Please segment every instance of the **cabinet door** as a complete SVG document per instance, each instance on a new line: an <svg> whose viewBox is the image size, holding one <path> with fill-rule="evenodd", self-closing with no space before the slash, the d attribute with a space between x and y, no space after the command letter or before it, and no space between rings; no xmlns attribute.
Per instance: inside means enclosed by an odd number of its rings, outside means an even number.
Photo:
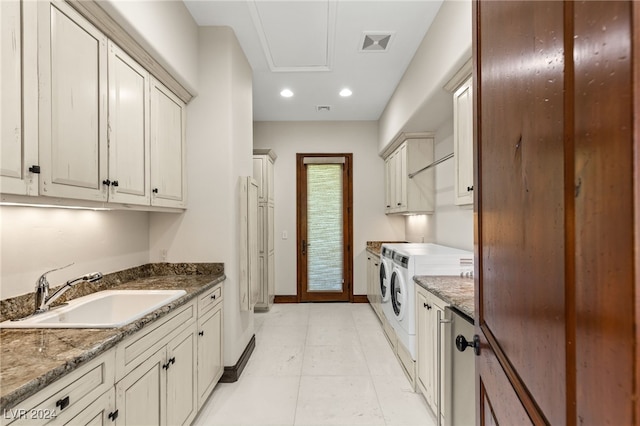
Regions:
<svg viewBox="0 0 640 426"><path fill-rule="evenodd" d="M455 191L454 200L456 205L473 204L473 117L472 80L470 77L454 94L454 152L455 166L454 185Z"/></svg>
<svg viewBox="0 0 640 426"><path fill-rule="evenodd" d="M64 2L38 2L40 48L39 57L40 85L39 126L41 165L41 195L102 201L107 201L107 190L102 186L107 177L107 38Z"/></svg>
<svg viewBox="0 0 640 426"><path fill-rule="evenodd" d="M23 107L22 100L22 40L21 33L22 11L22 2L18 0L8 0L0 2L0 32L2 36L0 40L0 86L2 94L0 108L0 186L2 193L6 193L26 195L31 176L28 171L28 167L23 160L26 148L23 137L22 116Z"/></svg>
<svg viewBox="0 0 640 426"><path fill-rule="evenodd" d="M176 207L182 208L186 206L185 143L185 118L184 103L158 81L151 78L151 109L150 113L151 157L151 183L152 193L151 204L155 206Z"/></svg>
<svg viewBox="0 0 640 426"><path fill-rule="evenodd" d="M416 309L417 315L417 335L418 342L417 365L417 382L428 404L434 412L437 410L435 398L435 358L434 343L436 342L433 312L433 305L429 302L425 293L419 290L416 295L417 297L417 305Z"/></svg>
<svg viewBox="0 0 640 426"><path fill-rule="evenodd" d="M407 211L407 144L405 141L400 147L396 156L396 205L398 211Z"/></svg>
<svg viewBox="0 0 640 426"><path fill-rule="evenodd" d="M133 370L116 384L116 405L119 412L118 421L126 425L166 425L165 409L167 401L166 378L166 348L162 348Z"/></svg>
<svg viewBox="0 0 640 426"><path fill-rule="evenodd" d="M198 328L198 356L197 361L198 369L197 382L198 390L197 394L198 398L198 409L202 406L215 386L221 376L223 371L222 356L222 304L218 304L211 315L209 315L202 319Z"/></svg>
<svg viewBox="0 0 640 426"><path fill-rule="evenodd" d="M393 195L393 185L392 181L393 177L392 166L392 157L388 157L385 161L384 167L385 179L385 213L390 213L392 209Z"/></svg>
<svg viewBox="0 0 640 426"><path fill-rule="evenodd" d="M267 190L267 200L270 204L274 202L274 163L271 158L267 158L267 171L266 175L267 185L266 184Z"/></svg>
<svg viewBox="0 0 640 426"><path fill-rule="evenodd" d="M109 158L109 201L142 205L150 205L149 160L149 73L110 41L109 46Z"/></svg>
<svg viewBox="0 0 640 426"><path fill-rule="evenodd" d="M253 156L253 177L256 181L258 185L259 190L258 194L259 196L258 201L263 202L267 201L266 195L267 191L265 179L265 162L266 164L265 156L259 155L261 156Z"/></svg>
<svg viewBox="0 0 640 426"><path fill-rule="evenodd" d="M194 327L192 326L186 331L180 334L169 343L167 347L167 405L166 409L168 425L189 425L197 413L196 404L197 406L196 385L195 381L197 376L196 363L196 344Z"/></svg>

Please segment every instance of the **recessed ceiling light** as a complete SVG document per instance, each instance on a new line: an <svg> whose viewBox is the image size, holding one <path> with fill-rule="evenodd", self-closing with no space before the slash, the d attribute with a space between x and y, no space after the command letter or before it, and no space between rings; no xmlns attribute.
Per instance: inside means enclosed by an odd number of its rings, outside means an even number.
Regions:
<svg viewBox="0 0 640 426"><path fill-rule="evenodd" d="M295 94L289 89L285 89L280 92L280 96L288 98L293 96Z"/></svg>
<svg viewBox="0 0 640 426"><path fill-rule="evenodd" d="M343 97L348 97L352 95L352 91L349 89L347 88L345 88L341 90L339 94Z"/></svg>

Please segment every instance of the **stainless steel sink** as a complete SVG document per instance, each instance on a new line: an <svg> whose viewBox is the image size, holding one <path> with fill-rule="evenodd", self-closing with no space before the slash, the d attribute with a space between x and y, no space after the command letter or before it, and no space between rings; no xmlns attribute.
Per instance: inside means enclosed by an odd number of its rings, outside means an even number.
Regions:
<svg viewBox="0 0 640 426"><path fill-rule="evenodd" d="M181 297L187 293L183 290L106 290L72 300L66 305L16 321L7 321L0 323L0 328L115 328L124 326Z"/></svg>

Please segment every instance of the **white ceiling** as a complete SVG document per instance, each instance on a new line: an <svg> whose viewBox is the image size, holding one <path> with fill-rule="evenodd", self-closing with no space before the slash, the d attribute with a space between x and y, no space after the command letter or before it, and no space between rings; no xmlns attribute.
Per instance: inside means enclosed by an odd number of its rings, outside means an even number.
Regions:
<svg viewBox="0 0 640 426"><path fill-rule="evenodd" d="M187 7L199 26L228 26L233 28L253 70L254 121L350 120L378 120L441 5L442 0L395 0L391 1L359 0L295 0L283 1L261 0L184 0ZM363 38L366 33L374 40L380 35L392 35L385 50L362 51ZM339 91L346 87L352 90L353 96L346 98L339 97ZM279 93L286 87L295 93L292 98L282 98ZM317 112L317 106L331 106L330 111ZM382 49L376 43L373 48Z"/></svg>

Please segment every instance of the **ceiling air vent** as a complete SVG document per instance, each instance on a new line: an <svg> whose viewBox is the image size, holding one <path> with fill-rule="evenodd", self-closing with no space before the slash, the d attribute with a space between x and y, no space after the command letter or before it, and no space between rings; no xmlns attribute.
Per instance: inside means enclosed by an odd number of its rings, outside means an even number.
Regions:
<svg viewBox="0 0 640 426"><path fill-rule="evenodd" d="M317 108L317 112L330 112L331 108L331 106L325 105L319 105L315 108Z"/></svg>
<svg viewBox="0 0 640 426"><path fill-rule="evenodd" d="M379 32L375 33L369 32L364 32L363 37L360 49L361 51L374 52L385 52L389 46L391 40L393 36L393 33L385 33Z"/></svg>

